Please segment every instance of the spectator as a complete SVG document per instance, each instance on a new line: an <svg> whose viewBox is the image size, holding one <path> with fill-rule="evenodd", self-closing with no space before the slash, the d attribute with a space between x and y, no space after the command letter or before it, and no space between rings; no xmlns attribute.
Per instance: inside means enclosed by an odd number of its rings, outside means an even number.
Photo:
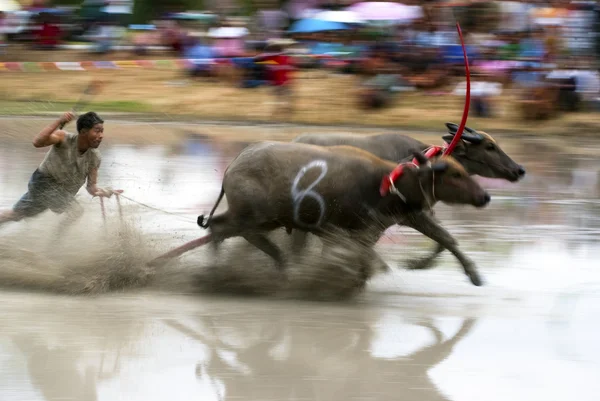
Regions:
<svg viewBox="0 0 600 401"><path fill-rule="evenodd" d="M38 46L40 49L47 50L56 49L60 41L61 31L59 27L57 22L57 18L49 14L42 14L42 26L38 34Z"/></svg>
<svg viewBox="0 0 600 401"><path fill-rule="evenodd" d="M162 21L159 25L159 27L161 34L162 43L167 46L178 55L182 53L184 46L183 39L184 41L184 36L179 27L176 21L169 20L167 21Z"/></svg>
<svg viewBox="0 0 600 401"><path fill-rule="evenodd" d="M215 76L215 72L214 68L215 62L215 55L213 49L206 41L200 40L194 37L190 37L190 42L184 50L184 57L187 59L194 59L194 65L188 72L193 76L198 76L211 77Z"/></svg>
<svg viewBox="0 0 600 401"><path fill-rule="evenodd" d="M546 51L544 41L544 31L540 28L535 29L535 30L528 32L524 38L520 42L519 56L521 59L541 62L546 55Z"/></svg>
<svg viewBox="0 0 600 401"><path fill-rule="evenodd" d="M270 80L275 89L275 93L278 105L284 105L275 109L274 114L277 114L279 110L286 111L290 118L294 110L293 103L292 80L292 72L294 69L291 57L288 56L284 50L284 45L282 41L276 41L267 47L269 53L257 56L254 60L257 62L266 62L269 67L269 74Z"/></svg>

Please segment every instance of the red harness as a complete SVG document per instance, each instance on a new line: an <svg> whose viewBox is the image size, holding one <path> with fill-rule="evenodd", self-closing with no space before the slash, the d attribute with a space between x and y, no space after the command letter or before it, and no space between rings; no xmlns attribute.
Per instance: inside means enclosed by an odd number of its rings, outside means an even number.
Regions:
<svg viewBox="0 0 600 401"><path fill-rule="evenodd" d="M399 164L389 175L384 176L380 186L380 192L381 196L386 196L390 191L394 184L402 175L406 166L412 165L418 168L419 164L415 157L411 162ZM432 146L424 150L424 155L427 159L431 159L432 157L436 156L446 150L446 146Z"/></svg>
<svg viewBox="0 0 600 401"><path fill-rule="evenodd" d="M436 156L442 152L443 152L448 148L445 146L433 146L432 144L432 146L428 148L423 152L425 157L428 159L430 159L435 156ZM417 165L418 165L418 161L415 157L412 162L413 163Z"/></svg>

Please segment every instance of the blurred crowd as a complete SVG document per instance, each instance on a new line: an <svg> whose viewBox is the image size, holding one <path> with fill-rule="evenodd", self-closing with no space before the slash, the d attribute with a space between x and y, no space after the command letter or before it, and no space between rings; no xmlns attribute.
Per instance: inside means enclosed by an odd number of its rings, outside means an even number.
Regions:
<svg viewBox="0 0 600 401"><path fill-rule="evenodd" d="M278 96L285 96L290 113L293 95L292 71L299 69L326 69L337 73L357 75L356 101L358 106L366 109L388 107L405 91L417 90L460 96L464 94L464 60L454 21L459 20L463 31L473 79L472 89L473 113L484 118L497 115L496 99L507 91L514 91L524 119L551 118L558 111L597 110L600 87L597 63L600 46L600 13L595 1L473 1L459 2L437 1L412 1L389 8L390 18L379 17L373 4L360 8L363 3L337 2L332 6L321 1L286 1L281 9L262 10L250 17L230 17L208 12L180 12L164 15L160 20L134 25L127 23L127 10L82 15L71 9L33 9L1 14L0 27L8 43L25 41L37 49L61 49L74 41L87 43L85 48L93 52L127 51L140 55L160 50L171 52L173 56L192 60L187 73L196 77L210 77L245 88L274 85Z"/></svg>

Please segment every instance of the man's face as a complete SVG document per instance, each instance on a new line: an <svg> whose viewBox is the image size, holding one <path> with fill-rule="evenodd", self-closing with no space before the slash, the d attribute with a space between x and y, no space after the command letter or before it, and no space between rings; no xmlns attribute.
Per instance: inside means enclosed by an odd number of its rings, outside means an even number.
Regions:
<svg viewBox="0 0 600 401"><path fill-rule="evenodd" d="M103 137L104 128L102 123L97 123L87 132L88 142L90 147L93 148L98 148L100 145L102 141Z"/></svg>

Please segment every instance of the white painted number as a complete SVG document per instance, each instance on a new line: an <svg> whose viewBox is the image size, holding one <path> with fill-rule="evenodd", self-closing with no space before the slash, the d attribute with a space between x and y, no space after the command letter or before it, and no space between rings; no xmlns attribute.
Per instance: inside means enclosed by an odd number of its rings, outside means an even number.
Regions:
<svg viewBox="0 0 600 401"><path fill-rule="evenodd" d="M294 180L291 190L291 193L293 205L293 217L295 222L300 225L310 228L319 228L325 215L326 207L325 201L321 195L312 189L325 177L329 168L325 160L315 160L301 168ZM311 198L317 202L319 210L319 217L316 223L312 223L308 224L302 221L300 217L300 208L302 203L305 198ZM321 170L321 174L304 190L299 190L298 185L300 181L308 171L313 168L318 168Z"/></svg>

